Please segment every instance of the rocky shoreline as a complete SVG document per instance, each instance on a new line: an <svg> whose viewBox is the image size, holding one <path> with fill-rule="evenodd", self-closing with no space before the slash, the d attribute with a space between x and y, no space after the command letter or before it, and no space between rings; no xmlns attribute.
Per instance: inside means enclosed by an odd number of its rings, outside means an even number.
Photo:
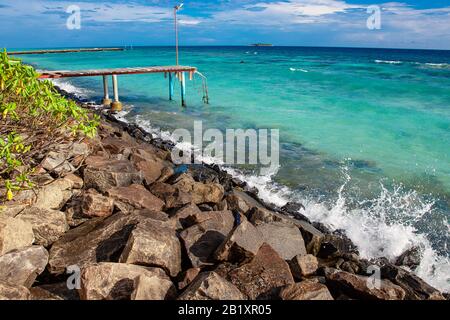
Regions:
<svg viewBox="0 0 450 320"><path fill-rule="evenodd" d="M32 179L40 188L22 192L0 211L0 299L39 300L246 300L344 300L359 299L382 300L443 300L447 297L404 268L412 258L407 253L397 265L383 259L368 261L359 257L357 248L342 232L330 232L325 226L309 221L302 213L302 204L290 203L281 209L259 200L257 191L215 166L205 165L175 166L171 161L172 143L155 138L138 126L121 122L111 115L103 114L97 139L66 140L40 155L40 166ZM75 100L69 93L62 93Z"/></svg>

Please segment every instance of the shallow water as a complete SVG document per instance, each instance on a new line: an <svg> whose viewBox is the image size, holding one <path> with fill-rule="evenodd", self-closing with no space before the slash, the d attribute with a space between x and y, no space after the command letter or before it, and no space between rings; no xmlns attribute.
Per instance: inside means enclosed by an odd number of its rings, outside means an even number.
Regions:
<svg viewBox="0 0 450 320"><path fill-rule="evenodd" d="M192 128L193 120L203 120L204 128L280 128L281 150L281 168L272 176L258 177L251 168L227 168L259 188L264 198L280 206L290 199L306 203L306 215L335 229L344 229L359 247L362 255L369 258L383 256L394 258L413 245L420 245L425 252L418 274L440 289L450 290L449 244L450 188L450 51L309 48L195 47L181 49L181 64L197 66L208 78L211 104L206 106L201 103L201 81L188 82L188 109L180 108L179 101L169 102L167 81L160 75L119 76L122 99L125 105L124 119L137 122L149 129L159 128L168 131L178 128ZM172 65L174 58L173 49L152 47L120 52L85 53L66 55L25 56L24 60L43 69L76 69L160 65ZM59 82L68 89L95 100L100 100L101 80L88 78Z"/></svg>

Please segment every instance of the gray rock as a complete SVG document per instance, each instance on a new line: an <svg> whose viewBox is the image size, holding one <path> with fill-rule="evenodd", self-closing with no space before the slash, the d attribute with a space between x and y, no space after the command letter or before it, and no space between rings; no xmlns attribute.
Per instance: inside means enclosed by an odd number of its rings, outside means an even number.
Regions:
<svg viewBox="0 0 450 320"><path fill-rule="evenodd" d="M286 260L290 260L299 255L306 255L306 250L304 242L300 230L296 227L292 225L280 223L271 223L269 224L261 224L257 226L258 231L260 231L263 236L264 242L268 243L282 258Z"/></svg>
<svg viewBox="0 0 450 320"><path fill-rule="evenodd" d="M238 288L231 283L227 281L214 272L206 272L201 274L195 279L178 299L183 301L192 300L216 300L220 301L229 300L233 301L242 300L246 300L246 297L240 292Z"/></svg>
<svg viewBox="0 0 450 320"><path fill-rule="evenodd" d="M48 262L48 253L43 246L32 246L24 249L12 251L0 257L0 281L15 286L24 286L30 288L33 284L37 276L43 272Z"/></svg>

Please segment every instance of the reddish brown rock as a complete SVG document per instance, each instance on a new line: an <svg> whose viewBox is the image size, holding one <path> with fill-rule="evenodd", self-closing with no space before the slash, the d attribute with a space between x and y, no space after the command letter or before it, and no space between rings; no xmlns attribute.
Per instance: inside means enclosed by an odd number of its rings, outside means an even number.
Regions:
<svg viewBox="0 0 450 320"><path fill-rule="evenodd" d="M180 234L193 266L198 267L212 264L214 261L213 253L226 238L233 228L234 224L234 219L233 214L229 211L222 212L204 212L197 215L201 218L201 222L186 229Z"/></svg>
<svg viewBox="0 0 450 320"><path fill-rule="evenodd" d="M141 185L135 185L137 184L126 187L119 187L112 189L108 190L108 196L114 199L116 205L121 211L125 213L129 213L137 209L146 209L156 211L161 211L165 205L163 201L152 194L146 188Z"/></svg>
<svg viewBox="0 0 450 320"><path fill-rule="evenodd" d="M171 185L159 182L152 184L149 188L152 194L153 194L165 202L165 208L167 209L180 208L192 202L192 196L187 193L181 192L175 187Z"/></svg>
<svg viewBox="0 0 450 320"><path fill-rule="evenodd" d="M201 271L201 269L199 268L190 268L192 269L188 269L183 275L183 276L182 280L178 283L178 289L181 290L185 289L188 286L192 283L199 274Z"/></svg>
<svg viewBox="0 0 450 320"><path fill-rule="evenodd" d="M27 247L32 245L35 239L35 238L31 223L26 222L19 219L0 215L0 256L13 250L22 248Z"/></svg>
<svg viewBox="0 0 450 320"><path fill-rule="evenodd" d="M326 286L322 284L316 282L308 281L302 281L304 282L289 285L281 289L279 296L283 300L334 300L331 294Z"/></svg>
<svg viewBox="0 0 450 320"><path fill-rule="evenodd" d="M0 282L0 300L29 300L30 298L30 292L26 287L22 286L12 286L8 284Z"/></svg>
<svg viewBox="0 0 450 320"><path fill-rule="evenodd" d="M240 292L238 288L218 275L217 273L213 272L207 272L199 275L189 287L185 291L178 299L179 300L187 301L188 300L215 300L220 301L229 300L233 301L242 300L246 300L245 296Z"/></svg>
<svg viewBox="0 0 450 320"><path fill-rule="evenodd" d="M114 207L114 203L113 199L104 196L99 193L94 189L89 189L83 197L81 206L83 215L89 217L107 217L113 214Z"/></svg>
<svg viewBox="0 0 450 320"><path fill-rule="evenodd" d="M142 291L149 292L151 288L158 290L152 292L151 297L157 300L163 300L168 296L172 296L175 289L172 283L163 270L156 268L148 268L132 265L116 263L100 263L84 268L81 275L81 288L79 291L81 300L130 300L133 295L135 299L142 297ZM138 292L134 292L137 288ZM148 299L151 295L147 295Z"/></svg>
<svg viewBox="0 0 450 320"><path fill-rule="evenodd" d="M290 261L290 265L292 272L293 276L297 279L301 279L305 277L308 277L314 274L317 270L319 266L318 259L314 256L309 254L307 255L299 255L295 257Z"/></svg>
<svg viewBox="0 0 450 320"><path fill-rule="evenodd" d="M250 223L246 220L243 220L241 224L235 228L216 251L215 256L218 261L241 262L251 260L258 252L264 242L263 235Z"/></svg>
<svg viewBox="0 0 450 320"><path fill-rule="evenodd" d="M80 298L77 290L70 290L67 285L66 281L58 283L41 285L30 289L31 296L31 300L40 300L38 301L47 300L80 300Z"/></svg>
<svg viewBox="0 0 450 320"><path fill-rule="evenodd" d="M176 220L179 224L180 228L186 228L192 226L192 224L188 222L193 220L191 217L202 214L202 212L198 207L197 205L193 204L189 204L178 210L172 218Z"/></svg>
<svg viewBox="0 0 450 320"><path fill-rule="evenodd" d="M166 166L167 164L162 160L152 153L146 151L142 149L138 149L133 151L131 158L131 160L135 166L142 174L144 178L146 185L149 185L155 182L161 177L162 171Z"/></svg>
<svg viewBox="0 0 450 320"><path fill-rule="evenodd" d="M246 215L251 209L256 208L264 209L264 206L259 202L250 196L246 193L235 188L226 198L230 210L234 210Z"/></svg>
<svg viewBox="0 0 450 320"><path fill-rule="evenodd" d="M224 196L224 189L222 185L215 183L205 183L197 182L190 176L186 174L183 174L176 180L174 186L182 192L186 193L191 194L194 204L212 203L217 204L221 202Z"/></svg>
<svg viewBox="0 0 450 320"><path fill-rule="evenodd" d="M378 288L376 284L372 285L372 280L368 277L356 275L335 269L329 268L325 268L324 273L327 281L330 285L330 288L334 288L336 290L341 290L346 294L351 297L358 299L381 300L403 300L405 297L405 292L401 287L394 284L388 280L380 280Z"/></svg>
<svg viewBox="0 0 450 320"><path fill-rule="evenodd" d="M134 280L134 290L131 296L131 300L146 301L152 301L171 300L176 297L176 291L174 286L165 279L155 276L151 277L144 275L142 275Z"/></svg>
<svg viewBox="0 0 450 320"><path fill-rule="evenodd" d="M250 262L229 272L228 277L231 282L242 292L248 296L251 300L260 299L269 299L274 298L276 294L276 290L287 285L294 284L294 280L291 274L288 264L267 244L263 244L254 259Z"/></svg>
<svg viewBox="0 0 450 320"><path fill-rule="evenodd" d="M134 183L141 183L143 178L141 173L137 170L131 162L126 160L111 160L103 157L91 156L86 161L86 167L84 170L84 180L86 188L94 188L105 193L110 189L116 187L127 187Z"/></svg>
<svg viewBox="0 0 450 320"><path fill-rule="evenodd" d="M140 223L132 232L119 262L144 266L159 267L167 271L170 276L175 277L181 270L181 248L180 243L174 230L164 227L152 220L148 220Z"/></svg>

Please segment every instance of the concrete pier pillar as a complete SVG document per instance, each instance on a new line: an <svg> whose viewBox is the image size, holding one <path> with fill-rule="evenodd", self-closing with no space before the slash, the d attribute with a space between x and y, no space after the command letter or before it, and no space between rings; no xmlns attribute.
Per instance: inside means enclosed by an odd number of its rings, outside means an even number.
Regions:
<svg viewBox="0 0 450 320"><path fill-rule="evenodd" d="M181 89L181 93L182 107L186 107L186 99L185 101L186 93L186 85L185 72L182 72L180 75Z"/></svg>
<svg viewBox="0 0 450 320"><path fill-rule="evenodd" d="M173 100L174 92L175 79L173 78L175 78L173 74L171 73L169 73L169 100L171 101Z"/></svg>
<svg viewBox="0 0 450 320"><path fill-rule="evenodd" d="M103 79L104 97L102 103L102 105L106 106L110 106L112 102L109 96L108 80L108 76L104 75L103 78Z"/></svg>
<svg viewBox="0 0 450 320"><path fill-rule="evenodd" d="M114 75L112 76L113 80L113 86L114 96L114 100L111 105L111 111L116 112L122 111L122 104L119 100L119 96L118 81L117 75Z"/></svg>

